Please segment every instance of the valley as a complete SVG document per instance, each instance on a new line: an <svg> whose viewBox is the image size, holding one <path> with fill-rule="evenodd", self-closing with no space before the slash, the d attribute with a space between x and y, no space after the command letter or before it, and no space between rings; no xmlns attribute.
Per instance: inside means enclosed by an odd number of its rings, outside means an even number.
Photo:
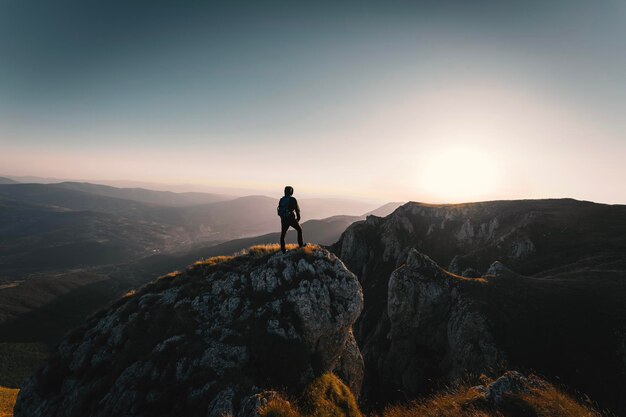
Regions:
<svg viewBox="0 0 626 417"><path fill-rule="evenodd" d="M408 204L391 203L362 216L340 215L302 222L305 240L328 247L356 275L363 288L364 308L354 325L354 336L365 361L361 400L365 408L374 410L404 398L423 395L466 377L487 373L494 378L512 368L537 373L589 395L603 407L617 412L625 407L618 394L626 385L624 363L626 278L626 208L567 199L502 201L450 205ZM0 344L6 353L0 361L0 386L14 387L53 351L59 340L88 316L130 291L170 272L187 270L189 266L208 258L243 253L244 249L277 242L274 200L262 196L189 205L161 205L97 195L91 202L78 186L43 191L39 186L11 192L0 189L5 221L1 224L3 285L0 289ZM286 240L295 242L293 230ZM256 220L249 217L262 210Z"/></svg>
<svg viewBox="0 0 626 417"><path fill-rule="evenodd" d="M153 279L206 257L232 254L253 245L278 242L279 232L268 233L277 229L276 200L268 197L258 196L236 198L202 193L176 193L137 189L124 189L87 183L21 184L0 185L0 343L20 349L23 343L33 344L43 355L51 349L66 332L79 324L87 316L133 288L140 287ZM366 217L337 214L320 220L307 220L302 224L307 241L330 245L336 241L348 225ZM333 211L335 202L324 203L324 199L312 200L310 211L305 198L302 203L307 218ZM339 204L336 209L368 210L369 206L347 201ZM0 376L0 386L16 387L20 378L13 375L9 377ZM396 208L400 203L390 203L373 212L384 215ZM12 355L4 355L0 360L0 369L16 361ZM24 356L24 370L22 378L30 372L32 357ZM296 241L292 230L287 237L288 242Z"/></svg>

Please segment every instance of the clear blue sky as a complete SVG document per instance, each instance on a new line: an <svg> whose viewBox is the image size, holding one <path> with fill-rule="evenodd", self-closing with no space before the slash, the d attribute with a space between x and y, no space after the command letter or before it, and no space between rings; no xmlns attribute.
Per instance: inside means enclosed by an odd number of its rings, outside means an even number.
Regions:
<svg viewBox="0 0 626 417"><path fill-rule="evenodd" d="M571 197L626 204L626 5L625 1L480 1L228 2L136 0L0 0L0 174L33 175L89 179L120 179L280 190L286 181L309 193L371 197L387 200L457 201L499 198Z"/></svg>

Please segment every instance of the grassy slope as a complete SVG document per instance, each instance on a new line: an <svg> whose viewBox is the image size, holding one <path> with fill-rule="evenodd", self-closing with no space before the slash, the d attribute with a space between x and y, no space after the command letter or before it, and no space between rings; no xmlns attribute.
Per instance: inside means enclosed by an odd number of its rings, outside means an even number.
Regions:
<svg viewBox="0 0 626 417"><path fill-rule="evenodd" d="M495 408L486 401L484 395L478 391L468 387L445 393L439 393L427 400L415 402L409 404L390 407L385 410L382 417L601 417L600 413L582 402L578 401L555 387L551 385L544 389L534 389L527 393L508 395L502 406Z"/></svg>
<svg viewBox="0 0 626 417"><path fill-rule="evenodd" d="M463 386L456 389L438 393L427 399L389 407L384 410L381 416L372 415L369 417L601 417L600 413L584 401L578 400L552 385L546 383L543 387L504 396L502 402L497 407L487 400L484 393L470 386ZM270 400L260 411L261 417L363 417L351 392L334 374L325 374L313 381L298 398L291 401L282 396Z"/></svg>
<svg viewBox="0 0 626 417"><path fill-rule="evenodd" d="M290 402L282 396L277 398L272 399L262 407L259 413L261 417L363 417L350 390L341 380L330 373L321 376L312 381L305 389L301 396L295 401Z"/></svg>
<svg viewBox="0 0 626 417"><path fill-rule="evenodd" d="M0 417L13 417L13 407L15 403L19 390L2 387L0 387Z"/></svg>
<svg viewBox="0 0 626 417"><path fill-rule="evenodd" d="M47 358L49 354L49 350L45 345L37 343L0 343L0 386L14 388L18 388L24 379L33 373L43 360Z"/></svg>
<svg viewBox="0 0 626 417"><path fill-rule="evenodd" d="M383 412L382 417L601 417L600 413L582 401L578 401L556 387L550 385L543 389L534 389L529 392L508 396L501 407L495 408L486 401L484 395L475 389L467 387L437 394L426 400L413 402L408 404L389 407ZM363 417L351 392L338 378L331 374L325 374L312 382L297 400L290 402L283 397L273 398L260 411L261 417ZM0 387L0 417L12 417L14 404L19 390Z"/></svg>

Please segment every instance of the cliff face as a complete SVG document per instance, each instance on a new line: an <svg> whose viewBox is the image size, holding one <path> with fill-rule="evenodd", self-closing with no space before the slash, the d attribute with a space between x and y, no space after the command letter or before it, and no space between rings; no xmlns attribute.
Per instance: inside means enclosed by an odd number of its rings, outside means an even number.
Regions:
<svg viewBox="0 0 626 417"><path fill-rule="evenodd" d="M389 328L388 336L389 342L388 349L382 354L384 366L379 369L385 380L393 381L393 385L401 386L410 393L425 392L428 388L428 382L443 377L449 381L457 381L468 374L479 374L486 369L496 369L505 363L505 355L495 342L487 318L474 303L473 297L466 295L466 287L477 287L485 285L485 280L454 276L441 268L429 258L412 249L409 253L406 263L392 273L389 282L387 309Z"/></svg>
<svg viewBox="0 0 626 417"><path fill-rule="evenodd" d="M332 250L359 276L370 273L374 263L389 263L394 268L403 263L410 248L414 248L427 255L448 270L456 274L483 275L496 259L521 274L533 275L560 267L574 267L583 260L594 256L596 265L619 260L621 268L626 266L626 236L626 206L613 206L566 199L556 200L533 200L499 201L450 205L429 205L417 203L406 203L384 219L373 216L348 228Z"/></svg>
<svg viewBox="0 0 626 417"><path fill-rule="evenodd" d="M310 247L286 253L266 253L262 248L234 258L214 258L194 265L184 272L170 274L133 293L91 318L65 338L54 355L41 370L26 382L19 396L15 409L15 417L58 416L222 416L254 416L259 405L272 396L271 388L298 390L321 373L335 370L355 392L359 390L363 373L362 358L350 329L362 310L363 299L361 288L355 276L333 255L323 249Z"/></svg>
<svg viewBox="0 0 626 417"><path fill-rule="evenodd" d="M362 396L373 405L383 405L390 401L425 393L441 385L455 382L464 375L513 368L530 369L561 380L615 410L623 410L626 406L618 394L626 388L626 370L623 359L623 330L626 326L626 219L626 206L610 206L570 200L526 200L438 206L408 203L385 218L370 217L349 227L332 249L360 279L367 304L355 327L355 334L365 360L366 373Z"/></svg>

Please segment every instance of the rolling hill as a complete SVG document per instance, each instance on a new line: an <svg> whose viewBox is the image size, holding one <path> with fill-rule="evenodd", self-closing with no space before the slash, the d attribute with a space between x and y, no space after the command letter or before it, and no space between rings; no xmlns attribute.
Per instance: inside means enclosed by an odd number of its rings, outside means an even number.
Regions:
<svg viewBox="0 0 626 417"><path fill-rule="evenodd" d="M120 263L159 253L170 253L244 237L261 235L278 229L278 221L275 211L277 199L263 196L249 196L200 204L198 202L219 199L224 196L198 193L175 193L136 189L124 189L84 183L62 183L58 184L10 184L0 185L0 280L57 268L70 268ZM321 211L309 206L309 199L302 202L304 218L316 218L321 212L333 211L330 203ZM377 210L389 210L391 205ZM318 199L315 204L321 205L322 200Z"/></svg>
<svg viewBox="0 0 626 417"><path fill-rule="evenodd" d="M165 207L62 188L28 184L14 189L0 187L0 254L0 341L53 343L81 317L129 288L208 256L228 255L255 244L274 243L279 240L279 233L262 233L268 230L276 230L275 200L264 196L252 196L221 202L183 207ZM364 216L338 216L325 219L304 221L303 226L306 241L329 245L338 240L344 230L353 222L363 220ZM295 241L294 231L289 231L287 241ZM254 235L229 241L225 238ZM169 214L157 221L162 212ZM214 240L199 238L215 236ZM119 214L131 210L128 216ZM381 210L392 209L388 205Z"/></svg>
<svg viewBox="0 0 626 417"><path fill-rule="evenodd" d="M105 185L80 182L62 182L54 185L56 187L71 190L86 192L102 196L117 198L164 206L179 207L212 203L220 201L232 200L234 197L225 195L205 193L193 192L176 193L168 191L156 191L143 188L119 188Z"/></svg>
<svg viewBox="0 0 626 417"><path fill-rule="evenodd" d="M140 285L158 276L184 267L198 260L213 256L233 254L253 245L277 243L279 239L279 232L254 237L238 239L210 246L169 254L156 254L113 266L68 269L57 272L30 274L28 280L15 282L0 291L0 342L41 342L53 344L82 317L132 287ZM305 221L302 226L307 241L328 244L335 242L346 228L359 217L348 216L336 216L330 219ZM295 242L294 231L289 231L287 238L287 242Z"/></svg>

